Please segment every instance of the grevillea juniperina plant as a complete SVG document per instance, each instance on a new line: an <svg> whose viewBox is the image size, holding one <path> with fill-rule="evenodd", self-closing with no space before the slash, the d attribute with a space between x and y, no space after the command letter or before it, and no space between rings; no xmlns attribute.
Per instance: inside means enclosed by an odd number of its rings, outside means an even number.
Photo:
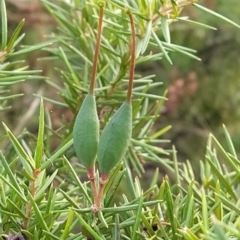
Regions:
<svg viewBox="0 0 240 240"><path fill-rule="evenodd" d="M58 22L58 32L50 36L54 43L49 49L50 53L61 60L61 72L63 84L55 84L51 79L50 84L56 87L66 103L57 102L76 113L81 105L74 128L74 144L80 160L76 163L72 135L72 124L65 124L56 130L51 121L52 116L41 100L39 119L39 127L33 132L23 131L20 136L5 125L6 134L2 134L0 141L4 140L0 155L0 240L45 240L49 239L64 240L113 240L122 239L141 240L152 239L177 240L181 239L192 240L208 239L235 240L240 239L239 227L239 174L240 162L238 153L225 126L224 127L225 142L221 143L211 133L208 139L205 157L198 165L199 171L195 174L195 162L189 161L182 163L178 161L176 149L164 149L169 140L161 138L169 127L159 128L159 123L153 127L159 117L163 98L153 93L160 85L146 73L142 76L135 74L133 88L134 60L139 67L144 63L157 61L162 57L170 61L169 55L177 51L193 57L192 50L172 43L176 40L168 28L183 20L186 24L186 18L178 15L184 5L190 5L194 0L156 1L141 0L133 1L110 0L96 3L100 0L76 1L61 0L57 1L41 0ZM5 0L0 0L2 44L1 49L5 62L0 63L0 84L5 90L14 82L24 79L33 72L24 68L16 69L21 63L17 57L15 62L11 61L16 57L32 50L32 46L25 46L18 51L13 50L24 36L13 34L15 41L8 41L12 51L5 51L7 42ZM156 166L154 173L144 164L149 161ZM87 172L90 181L83 181L78 177ZM55 135L62 140L56 147ZM88 77L88 68L92 68L92 78ZM129 70L130 62L130 82L125 77ZM159 52L151 52L152 47L160 48ZM104 34L99 30L104 21ZM21 2L9 0L7 4ZM131 22L132 34L128 29ZM95 23L99 20L98 31ZM199 9L203 6L193 4ZM137 30L135 38L134 24ZM95 172L95 163L99 170ZM48 45L44 43L36 47ZM102 20L104 6L104 20ZM181 28L181 34L185 33ZM21 122L25 119L19 118Z"/></svg>
<svg viewBox="0 0 240 240"><path fill-rule="evenodd" d="M89 91L82 104L75 120L73 131L73 140L76 153L81 162L86 168L88 173L88 177L91 182L94 198L94 204L92 208L94 212L100 211L104 187L111 171L123 158L131 138L132 128L132 104L131 102L134 76L135 60L136 37L133 16L130 10L126 10L129 16L131 27L132 37L132 41L130 45L131 55L129 81L126 99L121 106L109 121L105 128L103 130L99 140L99 123L95 98L94 91L97 67L97 63L99 52L102 28L104 3L100 2L98 4L100 8L97 39L93 64ZM98 183L96 182L95 165L96 155L99 164L100 178Z"/></svg>

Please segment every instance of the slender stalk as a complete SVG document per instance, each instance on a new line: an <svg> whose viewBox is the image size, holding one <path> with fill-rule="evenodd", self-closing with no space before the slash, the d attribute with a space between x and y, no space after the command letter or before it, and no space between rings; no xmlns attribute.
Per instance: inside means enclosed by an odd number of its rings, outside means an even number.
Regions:
<svg viewBox="0 0 240 240"><path fill-rule="evenodd" d="M36 180L38 177L41 171L40 168L38 168L33 171L33 176L34 180L32 182L31 180L30 187L30 193L34 199L35 196L36 190ZM32 204L29 201L26 206L26 218L24 222L24 229L27 229L30 217L31 217Z"/></svg>
<svg viewBox="0 0 240 240"><path fill-rule="evenodd" d="M104 188L108 180L108 174L102 174L100 178L99 185L99 189L97 198L95 203L96 211L99 211L101 208L101 204L103 196Z"/></svg>
<svg viewBox="0 0 240 240"><path fill-rule="evenodd" d="M103 17L103 13L104 3L100 2L102 3L99 3L100 11L99 15L99 19L97 33L97 39L95 48L95 52L94 56L93 65L91 73L91 77L90 84L89 92L90 94L94 94L95 83L96 81L97 65L99 53L101 38L102 29Z"/></svg>
<svg viewBox="0 0 240 240"><path fill-rule="evenodd" d="M127 95L127 99L126 99L129 103L131 102L132 94L133 85L134 75L135 64L136 46L136 34L134 22L133 16L130 10L129 10L128 14L129 14L131 29L132 35L131 50L130 70L129 77L129 82Z"/></svg>
<svg viewBox="0 0 240 240"><path fill-rule="evenodd" d="M96 177L95 170L95 166L91 167L93 168L90 168L87 170L88 174L88 179L90 180L91 186L93 192L93 196L94 202L95 204L98 194L96 183Z"/></svg>

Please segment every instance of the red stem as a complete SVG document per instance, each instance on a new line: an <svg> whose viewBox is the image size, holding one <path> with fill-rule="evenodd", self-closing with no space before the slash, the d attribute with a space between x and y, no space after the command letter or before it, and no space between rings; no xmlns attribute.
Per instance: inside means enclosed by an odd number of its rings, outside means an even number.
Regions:
<svg viewBox="0 0 240 240"><path fill-rule="evenodd" d="M33 199L35 197L36 189L36 181L41 171L40 168L35 168L33 172L33 176L34 180L30 182L30 193ZM31 217L32 204L29 202L31 201L29 201L26 206L26 218L24 222L24 229L27 229L28 228L28 224Z"/></svg>
<svg viewBox="0 0 240 240"><path fill-rule="evenodd" d="M103 196L104 188L108 180L108 174L102 174L100 178L99 184L99 188L98 195L96 200L95 205L98 211L101 209L101 204Z"/></svg>
<svg viewBox="0 0 240 240"><path fill-rule="evenodd" d="M131 12L132 11L129 11L129 15L131 28L132 36L131 51L130 71L129 78L129 82L127 96L127 100L130 104L132 96L133 83L134 77L135 62L135 58L136 52L135 54L136 48L136 34L134 22L133 16Z"/></svg>
<svg viewBox="0 0 240 240"><path fill-rule="evenodd" d="M97 71L97 65L99 53L101 38L102 29L103 17L103 5L101 5L100 8L99 19L97 33L97 39L95 48L95 52L94 57L92 70L91 75L91 79L90 84L89 93L93 95L94 94L95 82L96 75Z"/></svg>
<svg viewBox="0 0 240 240"><path fill-rule="evenodd" d="M93 198L95 203L98 195L98 193L96 183L95 167L94 165L91 169L90 167L87 171L88 173L88 179L89 179L91 183L91 187L93 192Z"/></svg>

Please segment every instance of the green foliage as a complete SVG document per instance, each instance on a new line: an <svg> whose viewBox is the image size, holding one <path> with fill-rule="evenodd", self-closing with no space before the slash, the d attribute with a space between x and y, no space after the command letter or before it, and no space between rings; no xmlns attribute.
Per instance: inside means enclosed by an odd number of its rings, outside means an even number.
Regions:
<svg viewBox="0 0 240 240"><path fill-rule="evenodd" d="M183 93L182 97L178 98L171 115L168 111L167 116L160 119L161 125L168 121L174 127L165 137L170 138L180 152L179 156L179 160L191 159L192 162L198 162L199 158L203 158L204 154L204 148L209 131L213 133L219 141L224 141L224 137L222 133L222 123L226 124L229 132L236 147L236 151L239 152L239 141L238 137L240 129L238 124L239 114L240 113L238 108L239 102L238 95L239 83L238 79L239 74L236 50L240 42L239 29L206 12L202 12L200 8L196 7L183 10L181 19L178 23L170 25L172 42L197 50L196 54L202 61L193 61L178 54L170 55L175 67L169 66L163 62L151 69L150 74L153 70L157 75L157 79L164 79L164 83L169 90L180 82L184 85L174 90L180 95ZM234 10L238 4L238 0L232 0L228 1L202 1L213 10L229 18L239 24L239 20L237 10ZM199 20L203 23L214 27L215 31L210 31L197 24L188 23L184 20L190 14L189 20ZM193 163L193 168L197 171L198 165ZM196 87L192 94L187 91ZM170 100L170 91L168 96Z"/></svg>
<svg viewBox="0 0 240 240"><path fill-rule="evenodd" d="M57 169L52 175L46 175L46 166L42 163L50 161L46 159L42 162L41 172L36 180L32 175L31 171L36 163L22 147L7 128L7 132L16 149L19 158L27 171L23 171L23 174L15 174L12 169L17 159L7 162L1 152L1 163L2 167L1 174L1 204L2 222L8 222L5 232L14 231L20 231L19 221L28 221L25 212L26 204L31 203L33 209L26 229L20 230L27 236L31 239L46 239L50 238L57 239L81 239L85 236L93 236L97 239L150 239L154 237L158 239L218 239L221 235L225 240L229 237L239 238L239 231L234 227L238 224L239 206L239 197L237 184L239 180L239 160L236 156L234 148L226 128L223 128L229 148L225 150L214 136L210 135L207 146L205 160L200 162L200 181L195 178L190 162L181 165L177 163L176 153L173 148L176 178L172 179L173 185L166 176L158 185L159 173L157 168L147 192L142 192L142 188L138 178L124 189L125 193L131 192L132 196L128 197L124 194L121 202L116 206L112 207L114 196L125 174L131 178L125 169L121 169L121 165L114 169L105 190L104 207L97 217L93 214L90 207L92 203L91 194L89 183L82 183L79 179L75 170L64 156L59 158L52 158L50 164L56 164L59 160L63 162L68 178L56 188L52 186L52 182L57 175ZM35 181L35 187L36 191L33 199L31 185L31 181ZM78 226L82 226L80 233L72 233ZM55 154L61 155L62 150L58 150ZM220 159L223 163L219 165Z"/></svg>
<svg viewBox="0 0 240 240"><path fill-rule="evenodd" d="M159 116L165 96L152 95L148 92L161 84L153 82L153 76L143 76L135 75L132 106L124 104L114 116L114 112L126 98L128 82L127 80L130 60L129 45L130 28L127 11L131 10L137 30L136 65L158 60L164 57L169 63L174 64L170 57L169 52L181 53L195 60L194 50L173 44L171 40L170 27L178 20L181 9L193 1L149 1L140 0L135 2L113 0L106 2L104 27L100 49L96 88L96 102L91 100L91 109L83 108L84 100L88 100L89 72L93 65L93 55L96 35L95 30L98 17L98 7L94 1L73 1L69 4L62 1L41 1L56 19L59 25L59 32L51 36L55 46L45 49L51 53L53 59L60 59L64 65L64 69L58 69L62 76L63 86L47 80L49 84L57 89L65 103L42 97L46 100L56 104L68 106L76 116L78 124L77 112L81 103L84 113L81 117L87 118L78 125L87 137L74 142L88 140L87 127L91 119L87 114L97 106L103 139L100 143L110 145L116 136L114 132L119 130L125 123L124 117L130 120L124 132L125 139L129 138L132 131L132 138L123 148L129 147L123 161L113 168L118 161L113 160L114 165L102 166L103 160L100 160L100 171L104 172L112 170L108 181L103 190L103 206L98 212L94 212L92 207L93 203L92 180L84 181L79 174L86 174L86 169L75 159L75 153L71 152L73 144L72 133L73 122L70 126L64 126L68 133L61 137L61 142L54 152L49 148L48 137L58 133L52 129L48 114L41 100L38 131L34 146L22 136L15 136L5 123L5 130L13 148L9 147L0 151L0 223L2 227L0 236L4 239L24 234L26 239L132 239L184 239L191 240L240 239L239 228L239 160L227 129L223 127L227 147L225 148L211 133L208 139L205 159L200 162L200 177L194 173L191 162L181 163L177 160L177 153L174 147L169 150L163 150L159 145L167 141L159 138L171 128L154 129L154 124ZM2 32L2 68L9 66L4 60L49 45L45 43L13 52L15 45L22 39L18 36L21 30L23 21L19 25L7 44L7 23L5 2L1 0ZM159 168L155 170L147 190L143 190L140 176L145 172L141 159L159 164L161 168L167 168L169 177L160 178ZM26 74L37 73L22 68L8 72L0 70L0 74L6 74L6 82L10 82L12 76L16 76L15 84L20 79L26 79ZM229 20L198 5L193 5L232 24ZM124 151L111 147L106 158L110 156L112 150L120 158ZM158 53L148 53L148 45L157 47ZM90 151L95 156L97 151L90 146L85 155ZM161 29L164 40L159 37L158 29ZM122 110L127 110L123 117L118 117ZM105 133L112 138L104 140ZM121 127L115 127L115 119ZM124 188L120 196L119 192L123 184ZM99 146L101 151L108 148ZM15 66L16 62L12 62L10 66ZM133 173L139 175L134 178ZM97 181L100 176L96 174Z"/></svg>
<svg viewBox="0 0 240 240"><path fill-rule="evenodd" d="M18 57L24 54L33 52L49 45L49 43L40 44L35 46L25 48L21 50L15 51L15 49L24 37L24 34L20 35L20 33L23 27L25 20L23 19L18 25L15 29L8 41L8 34L7 15L5 1L1 0L0 4L1 8L1 35L0 60L0 95L1 93L0 101L1 103L0 108L0 112L10 108L7 104L8 100L18 97L22 96L22 94L9 95L9 86L18 83L25 81L26 79L30 80L31 79L37 80L44 79L44 77L35 75L41 73L41 70L27 70L28 66L24 66L23 63L25 61L15 60L11 60L15 57ZM6 61L9 60L9 62Z"/></svg>

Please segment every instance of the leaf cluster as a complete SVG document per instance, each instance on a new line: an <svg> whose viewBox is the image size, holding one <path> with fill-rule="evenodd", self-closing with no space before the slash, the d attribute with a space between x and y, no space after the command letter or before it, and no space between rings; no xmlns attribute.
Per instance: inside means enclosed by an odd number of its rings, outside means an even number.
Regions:
<svg viewBox="0 0 240 240"><path fill-rule="evenodd" d="M0 95L1 93L0 101L1 103L0 108L0 112L10 108L7 104L8 100L16 98L22 96L22 94L9 95L9 87L14 84L22 82L26 80L40 80L45 78L39 75L42 71L40 70L28 70L28 66L24 66L24 61L19 59L22 55L27 54L40 49L49 45L49 43L41 43L34 46L25 46L24 48L16 50L17 47L22 40L25 36L25 34L20 34L25 22L24 18L17 26L13 32L10 38L8 40L8 26L6 5L4 0L0 0L1 18L1 36L0 59Z"/></svg>
<svg viewBox="0 0 240 240"><path fill-rule="evenodd" d="M159 185L159 168L155 171L148 189L144 193L138 177L134 181L129 167L123 168L121 163L113 171L105 188L104 207L96 216L91 212L92 198L90 183L80 181L76 169L62 153L73 144L71 140L63 148L58 150L50 159L46 159L42 154L44 132L42 127L44 122L43 107L41 104L39 132L37 146L35 153L27 152L6 126L6 131L17 153L17 158L7 161L1 152L0 158L2 167L1 172L1 223L8 223L5 227L5 232L22 232L30 239L85 239L86 237L96 239L197 239L239 239L239 233L236 227L239 221L239 194L237 182L239 181L239 161L230 137L224 125L224 132L228 146L225 150L214 136L210 134L207 146L205 160L200 162L200 180L195 177L190 161L184 164L177 163L176 150L173 147L173 158L175 177L171 183L166 175ZM127 181L122 198L118 204L114 203L114 197L125 175ZM64 167L48 175L46 171L49 165L53 165L61 160ZM60 171L65 173L66 179L57 186L52 186ZM19 158L24 166L21 173L14 171L14 165ZM31 214L27 216L29 205L32 209ZM36 169L40 170L36 176ZM31 187L34 182L34 191Z"/></svg>

